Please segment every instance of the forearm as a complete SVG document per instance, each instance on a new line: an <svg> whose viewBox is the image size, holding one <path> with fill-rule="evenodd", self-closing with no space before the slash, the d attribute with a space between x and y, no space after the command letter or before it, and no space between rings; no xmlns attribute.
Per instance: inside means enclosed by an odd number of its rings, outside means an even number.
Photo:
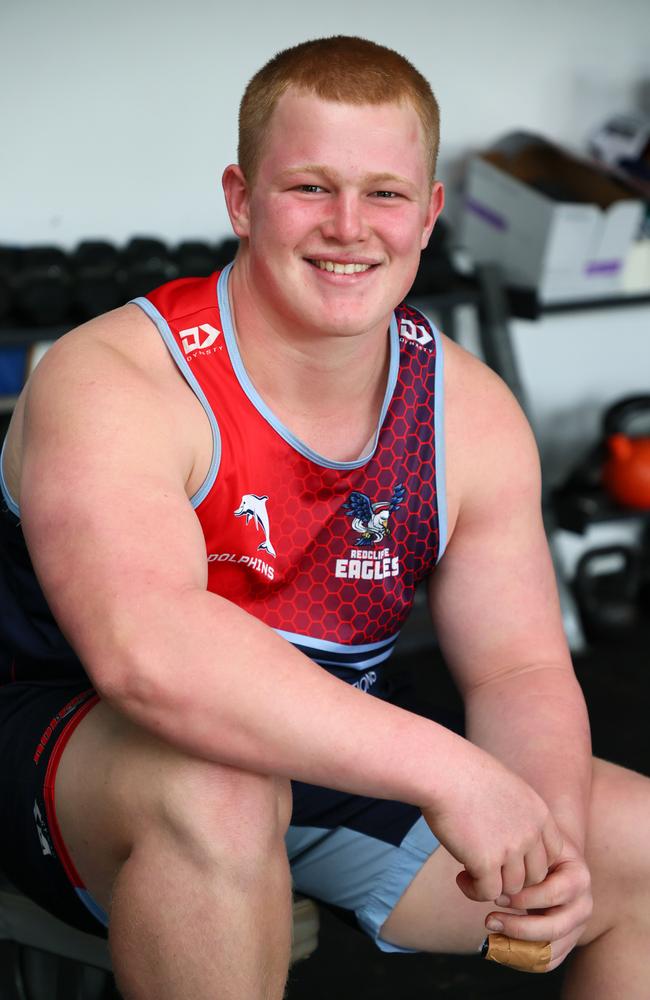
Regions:
<svg viewBox="0 0 650 1000"><path fill-rule="evenodd" d="M124 667L119 672L98 662L92 675L101 692L125 715L170 743L190 753L260 773L269 773L361 794L399 800L418 805L445 797L460 754L468 752L467 742L438 725L376 699L331 676L257 620L231 604L206 593L190 592L176 597L172 612L167 601L142 600L137 622L119 627L121 653L110 653L113 664L119 654Z"/></svg>
<svg viewBox="0 0 650 1000"><path fill-rule="evenodd" d="M540 665L475 688L465 698L468 739L492 754L527 781L547 803L560 829L583 849L591 780L592 756L588 716L582 692L572 672L562 665Z"/></svg>

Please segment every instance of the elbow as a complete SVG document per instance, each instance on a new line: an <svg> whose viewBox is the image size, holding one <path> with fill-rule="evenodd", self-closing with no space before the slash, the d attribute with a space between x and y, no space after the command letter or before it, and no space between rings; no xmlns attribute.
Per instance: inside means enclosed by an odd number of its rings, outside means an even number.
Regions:
<svg viewBox="0 0 650 1000"><path fill-rule="evenodd" d="M93 684L101 698L117 711L138 724L151 728L153 723L174 710L173 701L178 698L178 685L171 684L166 664L166 656L157 643L145 640L141 630L128 636L116 629L113 635L113 641L106 644L101 652L90 657L87 668Z"/></svg>

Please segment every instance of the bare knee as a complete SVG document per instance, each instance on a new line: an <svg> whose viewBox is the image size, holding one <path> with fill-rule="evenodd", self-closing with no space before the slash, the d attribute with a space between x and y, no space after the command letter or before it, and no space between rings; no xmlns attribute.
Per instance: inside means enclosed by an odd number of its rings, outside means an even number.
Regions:
<svg viewBox="0 0 650 1000"><path fill-rule="evenodd" d="M64 752L56 779L57 814L64 840L86 884L104 899L121 865L142 844L149 855L165 855L164 843L175 857L211 866L228 858L232 868L240 860L242 870L255 870L284 849L284 838L291 814L291 794L289 780L257 774L191 757L143 732L100 702L79 725Z"/></svg>
<svg viewBox="0 0 650 1000"><path fill-rule="evenodd" d="M596 759L594 765L591 802L585 856L591 874L594 905L592 918L580 943L585 944L609 931L620 921L649 922L650 905L650 856L647 850L647 831L650 827L650 779L630 770Z"/></svg>
<svg viewBox="0 0 650 1000"><path fill-rule="evenodd" d="M283 848L284 838L291 816L291 794L289 781L272 776L251 773L225 765L180 757L167 761L161 772L158 786L141 833L151 832L152 826L177 839L180 846L197 859L209 863L224 857L233 862L238 858L249 864L267 863L270 854Z"/></svg>

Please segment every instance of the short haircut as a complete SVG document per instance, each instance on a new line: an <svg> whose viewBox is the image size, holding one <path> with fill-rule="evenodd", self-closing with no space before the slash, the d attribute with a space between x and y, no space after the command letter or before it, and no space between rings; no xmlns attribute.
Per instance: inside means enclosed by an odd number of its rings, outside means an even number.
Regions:
<svg viewBox="0 0 650 1000"><path fill-rule="evenodd" d="M249 183L254 182L271 117L281 95L291 87L329 101L360 105L369 105L411 103L422 123L430 180L434 181L439 142L439 107L429 84L408 60L393 50L360 37L338 35L304 42L279 52L256 73L247 86L240 106L238 160L243 173Z"/></svg>

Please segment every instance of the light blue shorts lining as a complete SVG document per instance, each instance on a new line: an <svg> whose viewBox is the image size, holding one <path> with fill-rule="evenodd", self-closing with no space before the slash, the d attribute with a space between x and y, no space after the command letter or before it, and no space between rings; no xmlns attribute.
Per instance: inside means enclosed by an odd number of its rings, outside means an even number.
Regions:
<svg viewBox="0 0 650 1000"><path fill-rule="evenodd" d="M296 890L310 896L354 912L361 927L370 936L381 951L407 953L415 950L396 946L380 937L380 929L409 885L440 843L421 816L397 846L390 844L354 830L340 827L331 830L311 827L290 827L285 840Z"/></svg>

